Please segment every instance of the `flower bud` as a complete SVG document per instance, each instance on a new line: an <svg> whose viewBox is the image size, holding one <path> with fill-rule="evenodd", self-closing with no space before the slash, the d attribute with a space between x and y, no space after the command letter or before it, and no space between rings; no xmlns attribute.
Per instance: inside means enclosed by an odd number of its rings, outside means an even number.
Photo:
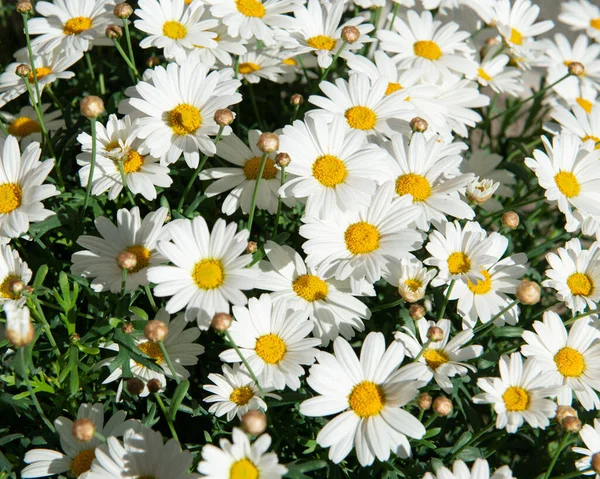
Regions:
<svg viewBox="0 0 600 479"><path fill-rule="evenodd" d="M583 64L579 62L571 62L567 65L568 69L568 70L571 75L580 76L584 75L585 73L585 68Z"/></svg>
<svg viewBox="0 0 600 479"><path fill-rule="evenodd" d="M161 61L160 58L154 55L152 55L147 59L146 64L148 68L153 68L159 65L160 65Z"/></svg>
<svg viewBox="0 0 600 479"><path fill-rule="evenodd" d="M420 117L414 117L410 122L410 127L413 132L425 132L428 128L428 122L424 119Z"/></svg>
<svg viewBox="0 0 600 479"><path fill-rule="evenodd" d="M444 337L444 332L440 327L434 326L430 326L427 332L427 338L431 340L433 342L437 342L441 341Z"/></svg>
<svg viewBox="0 0 600 479"><path fill-rule="evenodd" d="M517 299L524 305L533 305L537 304L540 300L541 296L541 287L535 282L527 280L523 280L517 288L516 295Z"/></svg>
<svg viewBox="0 0 600 479"><path fill-rule="evenodd" d="M126 334L132 334L135 328L131 322L127 322L123 324L121 328L122 332Z"/></svg>
<svg viewBox="0 0 600 479"><path fill-rule="evenodd" d="M164 341L168 333L168 328L167 324L159 320L149 320L144 329L144 334L147 339L151 342L158 343L156 342Z"/></svg>
<svg viewBox="0 0 600 479"><path fill-rule="evenodd" d="M105 30L105 35L110 39L118 39L122 37L123 33L123 31L121 27L113 24L114 25L109 25Z"/></svg>
<svg viewBox="0 0 600 479"><path fill-rule="evenodd" d="M341 33L341 37L344 42L348 44L352 44L359 40L361 34L357 27L351 25L343 26Z"/></svg>
<svg viewBox="0 0 600 479"><path fill-rule="evenodd" d="M246 433L257 436L261 434L266 430L267 424L267 418L265 414L261 411L257 410L251 410L242 416L241 420L241 424L242 428Z"/></svg>
<svg viewBox="0 0 600 479"><path fill-rule="evenodd" d="M512 211L509 211L504 213L501 219L501 222L503 226L512 230L516 229L518 227L520 220L519 216L516 212Z"/></svg>
<svg viewBox="0 0 600 479"><path fill-rule="evenodd" d="M479 204L483 204L489 200L500 185L500 183L494 183L493 180L487 179L482 180L476 179L467 186L466 193L467 198L474 203Z"/></svg>
<svg viewBox="0 0 600 479"><path fill-rule="evenodd" d="M265 153L272 153L276 151L279 147L279 141L278 136L272 133L266 132L261 134L258 140L257 145L260 150Z"/></svg>
<svg viewBox="0 0 600 479"><path fill-rule="evenodd" d="M31 73L31 69L29 65L24 64L20 64L16 67L15 71L16 75L23 78L28 77Z"/></svg>
<svg viewBox="0 0 600 479"><path fill-rule="evenodd" d="M160 380L156 379L150 379L152 380L148 381L146 385L150 393L156 393L160 392L163 388L163 386Z"/></svg>
<svg viewBox="0 0 600 479"><path fill-rule="evenodd" d="M16 348L25 346L31 343L35 335L35 330L30 319L30 312L27 306L19 307L13 302L4 304L4 311L6 315L6 323L5 336L8 341Z"/></svg>
<svg viewBox="0 0 600 479"><path fill-rule="evenodd" d="M103 101L100 97L96 96L86 96L81 100L80 105L80 111L83 116L89 119L98 118L104 111L104 105Z"/></svg>
<svg viewBox="0 0 600 479"><path fill-rule="evenodd" d="M129 394L133 396L139 396L144 390L145 386L143 381L137 378L129 378L126 382L126 388Z"/></svg>
<svg viewBox="0 0 600 479"><path fill-rule="evenodd" d="M25 285L21 278L14 278L9 281L7 287L8 291L14 295L14 296L18 296L25 288Z"/></svg>
<svg viewBox="0 0 600 479"><path fill-rule="evenodd" d="M580 420L576 417L569 416L564 419L561 423L561 424L565 430L566 431L570 433L578 433L582 428L582 424Z"/></svg>
<svg viewBox="0 0 600 479"><path fill-rule="evenodd" d="M418 395L417 400L418 405L419 409L424 410L428 410L431 408L433 400L431 395L429 393L425 392Z"/></svg>
<svg viewBox="0 0 600 479"><path fill-rule="evenodd" d="M276 157L275 162L277 166L282 167L286 167L290 164L291 160L290 156L286 153L285 152L281 152L276 155Z"/></svg>
<svg viewBox="0 0 600 479"><path fill-rule="evenodd" d="M414 303L420 300L424 297L425 291L425 287L419 287L415 289L412 287L407 285L405 281L399 281L398 291L403 300L409 303Z"/></svg>
<svg viewBox="0 0 600 479"><path fill-rule="evenodd" d="M113 10L114 15L119 18L124 19L126 19L130 17L133 12L133 8L127 3L125 2L116 5Z"/></svg>
<svg viewBox="0 0 600 479"><path fill-rule="evenodd" d="M24 14L29 14L33 13L33 6L30 0L20 0L17 2L16 9L17 13Z"/></svg>
<svg viewBox="0 0 600 479"><path fill-rule="evenodd" d="M290 103L294 106L298 106L302 105L304 101L304 97L300 94L293 94L290 99Z"/></svg>
<svg viewBox="0 0 600 479"><path fill-rule="evenodd" d="M234 116L232 111L227 108L219 109L215 111L214 117L214 121L220 126L227 126L231 124L234 120Z"/></svg>
<svg viewBox="0 0 600 479"><path fill-rule="evenodd" d="M600 473L600 453L594 453L591 459L591 466L594 472Z"/></svg>
<svg viewBox="0 0 600 479"><path fill-rule="evenodd" d="M451 400L444 396L438 396L433 402L433 409L435 413L441 416L448 416L452 413L453 409L453 405Z"/></svg>
<svg viewBox="0 0 600 479"><path fill-rule="evenodd" d="M249 241L245 250L245 253L248 254L255 254L258 249L257 243L253 241Z"/></svg>
<svg viewBox="0 0 600 479"><path fill-rule="evenodd" d="M422 305L418 304L412 304L409 308L408 313L409 311L409 317L415 321L417 321L422 318L425 317L426 313L425 309Z"/></svg>
<svg viewBox="0 0 600 479"><path fill-rule="evenodd" d="M556 421L560 424L568 417L577 417L577 411L573 408L570 406L566 406L562 405L564 406L558 406L555 418L556 418Z"/></svg>
<svg viewBox="0 0 600 479"><path fill-rule="evenodd" d="M137 266L137 259L136 255L128 251L122 251L116 258L117 263L120 268L129 271L133 269Z"/></svg>
<svg viewBox="0 0 600 479"><path fill-rule="evenodd" d="M212 319L211 326L215 331L220 332L224 332L231 326L232 322L232 318L229 314L222 312L215 314Z"/></svg>
<svg viewBox="0 0 600 479"><path fill-rule="evenodd" d="M90 419L86 418L74 420L72 427L72 434L75 439L79 441L85 442L89 441L94 437L95 429L95 425Z"/></svg>
<svg viewBox="0 0 600 479"><path fill-rule="evenodd" d="M75 332L76 333L71 334L70 339L72 343L76 343L80 341L80 336L79 334Z"/></svg>

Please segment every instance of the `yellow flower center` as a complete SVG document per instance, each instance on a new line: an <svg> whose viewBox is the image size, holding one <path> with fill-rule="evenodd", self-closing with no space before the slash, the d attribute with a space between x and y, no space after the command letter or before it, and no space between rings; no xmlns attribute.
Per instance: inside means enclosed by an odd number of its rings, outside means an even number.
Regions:
<svg viewBox="0 0 600 479"><path fill-rule="evenodd" d="M86 449L77 454L77 456L72 460L71 467L71 471L75 477L77 477L86 472L90 470L91 465L95 457L94 449Z"/></svg>
<svg viewBox="0 0 600 479"><path fill-rule="evenodd" d="M397 178L396 183L396 193L401 196L409 194L413 196L413 202L419 202L424 201L432 195L432 189L430 183L424 176L413 173L408 173Z"/></svg>
<svg viewBox="0 0 600 479"><path fill-rule="evenodd" d="M475 284L468 280L468 289L476 295L482 295L486 294L490 291L492 287L492 283L491 276L487 270L481 270L481 274L484 276L484 280L478 280Z"/></svg>
<svg viewBox="0 0 600 479"><path fill-rule="evenodd" d="M261 157L255 157L248 160L245 164L243 169L245 175L248 180L256 180L258 176L261 161ZM278 171L274 164L274 161L268 158L267 157L261 179L269 180L276 177Z"/></svg>
<svg viewBox="0 0 600 479"><path fill-rule="evenodd" d="M0 285L0 296L4 298L11 299L16 299L20 296L17 294L13 291L13 287L14 283L18 281L22 281L20 276L15 275L9 275L4 279Z"/></svg>
<svg viewBox="0 0 600 479"><path fill-rule="evenodd" d="M328 292L328 287L327 283L317 276L306 274L300 276L294 281L292 286L295 293L307 301L312 302L325 299Z"/></svg>
<svg viewBox="0 0 600 479"><path fill-rule="evenodd" d="M0 186L0 214L7 214L16 209L21 205L22 197L22 192L21 188L18 184L14 183L6 183L1 185Z"/></svg>
<svg viewBox="0 0 600 479"><path fill-rule="evenodd" d="M589 276L583 273L573 273L567 280L567 285L573 295L578 296L589 296L592 292L594 288L593 282Z"/></svg>
<svg viewBox="0 0 600 479"><path fill-rule="evenodd" d="M223 284L225 275L221 261L217 259L205 259L198 262L194 267L192 274L192 276L198 288L206 290L218 288Z"/></svg>
<svg viewBox="0 0 600 479"><path fill-rule="evenodd" d="M127 270L128 274L134 274L140 271L145 268L149 265L150 258L152 253L149 249L142 245L133 245L124 250L135 255L136 259L136 265L133 267Z"/></svg>
<svg viewBox="0 0 600 479"><path fill-rule="evenodd" d="M595 136L590 135L586 135L586 136L582 138L582 142L584 142L584 143L589 140L593 140L595 144L596 144L595 149L600 149L600 138Z"/></svg>
<svg viewBox="0 0 600 479"><path fill-rule="evenodd" d="M242 386L234 389L230 395L229 399L237 405L239 406L243 406L249 403L249 401L255 396L251 388L247 386Z"/></svg>
<svg viewBox="0 0 600 479"><path fill-rule="evenodd" d="M125 174L133 173L135 172L139 172L144 163L144 159L138 152L134 150L130 150L127 155L123 161L123 169Z"/></svg>
<svg viewBox="0 0 600 479"><path fill-rule="evenodd" d="M403 88L401 84L399 83L393 82L389 82L385 93L386 96L391 94Z"/></svg>
<svg viewBox="0 0 600 479"><path fill-rule="evenodd" d="M276 334L268 334L259 337L256 341L255 350L256 354L266 363L271 364L278 364L285 356L287 349L285 342Z"/></svg>
<svg viewBox="0 0 600 479"><path fill-rule="evenodd" d="M440 366L448 362L449 358L447 354L443 351L444 350L427 348L423 353L423 357L425 360L428 366L435 370Z"/></svg>
<svg viewBox="0 0 600 479"><path fill-rule="evenodd" d="M244 74L245 75L250 74L261 69L261 68L258 64L250 62L244 62L239 65L238 70L240 74Z"/></svg>
<svg viewBox="0 0 600 479"><path fill-rule="evenodd" d="M417 279L407 279L404 283L411 291L415 292L419 290L423 285L421 281Z"/></svg>
<svg viewBox="0 0 600 479"><path fill-rule="evenodd" d="M374 128L377 122L377 118L375 112L370 108L363 106L355 106L346 110L345 117L350 127L352 128L364 130L369 130Z"/></svg>
<svg viewBox="0 0 600 479"><path fill-rule="evenodd" d="M415 55L425 58L429 60L438 60L442 55L442 51L440 47L434 41L426 40L422 40L415 43L413 47Z"/></svg>
<svg viewBox="0 0 600 479"><path fill-rule="evenodd" d="M460 252L454 252L448 257L447 261L449 272L452 274L462 274L467 272L470 270L471 264L470 260L464 253Z"/></svg>
<svg viewBox="0 0 600 479"><path fill-rule="evenodd" d="M380 233L376 227L366 222L362 221L350 225L344 233L344 237L347 249L354 255L365 254L370 253L379 248Z"/></svg>
<svg viewBox="0 0 600 479"><path fill-rule="evenodd" d="M229 479L259 479L259 471L255 465L248 459L244 458L233 463L231 467L229 475Z"/></svg>
<svg viewBox="0 0 600 479"><path fill-rule="evenodd" d="M282 60L282 63L288 66L296 66L297 64L296 60L293 58L287 58Z"/></svg>
<svg viewBox="0 0 600 479"><path fill-rule="evenodd" d="M354 386L348 398L349 405L356 415L363 418L378 415L385 405L385 397L382 388L378 385L370 381L364 381Z"/></svg>
<svg viewBox="0 0 600 479"><path fill-rule="evenodd" d="M176 135L182 135L193 134L202 124L202 117L199 109L192 105L183 103L177 106L168 113L168 124Z"/></svg>
<svg viewBox="0 0 600 479"><path fill-rule="evenodd" d="M64 24L63 31L65 35L77 35L91 28L92 26L92 19L88 17L75 17L70 19Z"/></svg>
<svg viewBox="0 0 600 479"><path fill-rule="evenodd" d="M35 69L35 74L38 80L38 81L49 74L52 73L52 69L48 67L40 67ZM28 75L28 81L33 84L35 80L34 76L33 71Z"/></svg>
<svg viewBox="0 0 600 479"><path fill-rule="evenodd" d="M504 401L506 409L511 412L518 411L522 411L527 409L529 405L530 401L530 397L528 392L524 389L520 387L516 386L512 386L507 388L502 397Z"/></svg>
<svg viewBox="0 0 600 479"><path fill-rule="evenodd" d="M484 69L478 68L478 76L484 80L489 82L490 81L492 80L492 77L483 70Z"/></svg>
<svg viewBox="0 0 600 479"><path fill-rule="evenodd" d="M333 188L342 183L343 183L347 176L347 170L344 162L335 156L326 154L321 156L316 159L312 166L312 171L313 177L323 185L323 186Z"/></svg>
<svg viewBox="0 0 600 479"><path fill-rule="evenodd" d="M186 26L177 21L166 21L163 26L163 34L167 37L175 40L179 40L185 38L187 34L187 30Z"/></svg>
<svg viewBox="0 0 600 479"><path fill-rule="evenodd" d="M578 196L580 191L580 185L576 177L573 173L565 171L560 171L554 178L557 186L561 193L568 198L570 198Z"/></svg>
<svg viewBox="0 0 600 479"><path fill-rule="evenodd" d="M593 103L588 100L584 99L585 98L578 97L575 102L589 114L592 112L593 104Z"/></svg>
<svg viewBox="0 0 600 479"><path fill-rule="evenodd" d="M10 135L17 137L24 137L29 135L33 133L37 133L41 131L39 123L32 119L27 117L18 117L9 125L7 129Z"/></svg>
<svg viewBox="0 0 600 479"><path fill-rule="evenodd" d="M600 17L589 20L591 21L590 22L590 26L595 29L600 30Z"/></svg>
<svg viewBox="0 0 600 479"><path fill-rule="evenodd" d="M262 3L258 0L235 0L236 6L239 12L248 17L253 17L262 18L265 14L265 8Z"/></svg>
<svg viewBox="0 0 600 479"><path fill-rule="evenodd" d="M511 35L509 39L510 42L516 45L522 45L523 41L523 37L520 31L517 30L513 28L511 30Z"/></svg>
<svg viewBox="0 0 600 479"><path fill-rule="evenodd" d="M558 351L554 357L555 362L559 373L566 377L579 377L586 371L586 364L583 355L578 351L569 347L564 347Z"/></svg>
<svg viewBox="0 0 600 479"><path fill-rule="evenodd" d="M108 152L110 152L117 149L121 149L120 145L118 141L112 141L107 145L105 146L105 150Z"/></svg>
<svg viewBox="0 0 600 479"><path fill-rule="evenodd" d="M143 343L142 343L137 346L139 350L154 360L157 364L161 364L164 360L164 356L160 347L159 344L148 341ZM146 367L139 363L135 363L142 367Z"/></svg>
<svg viewBox="0 0 600 479"><path fill-rule="evenodd" d="M336 41L331 37L324 35L318 35L312 37L307 40L307 44L311 47L318 50L326 50L331 51L335 47Z"/></svg>

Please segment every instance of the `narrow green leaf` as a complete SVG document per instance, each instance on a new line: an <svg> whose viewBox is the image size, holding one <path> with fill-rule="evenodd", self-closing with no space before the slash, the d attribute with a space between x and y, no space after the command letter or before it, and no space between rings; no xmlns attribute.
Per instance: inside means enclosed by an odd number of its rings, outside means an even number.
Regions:
<svg viewBox="0 0 600 479"><path fill-rule="evenodd" d="M179 407L183 400L189 388L190 384L188 380L183 380L185 381L180 382L175 390L172 398L169 413L169 415L174 421Z"/></svg>

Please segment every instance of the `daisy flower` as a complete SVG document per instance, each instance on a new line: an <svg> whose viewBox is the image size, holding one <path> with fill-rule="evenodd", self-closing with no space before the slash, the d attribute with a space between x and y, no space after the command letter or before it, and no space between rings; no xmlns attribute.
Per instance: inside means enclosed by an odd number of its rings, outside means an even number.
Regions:
<svg viewBox="0 0 600 479"><path fill-rule="evenodd" d="M42 201L50 197L58 195L59 191L51 184L42 184L54 166L54 159L50 159L40 162L41 151L39 143L33 142L21 153L18 141L15 137L9 136L5 139L0 138L0 234L14 239L29 231L30 222L39 222L54 214L51 210L44 209Z"/></svg>
<svg viewBox="0 0 600 479"><path fill-rule="evenodd" d="M551 112L551 117L560 124L563 130L571 133L580 138L582 142L591 148L600 149L600 108L591 109L593 105L590 102L589 111L585 108L589 105L583 103L583 106L579 104L572 107L572 112L561 106L556 106Z"/></svg>
<svg viewBox="0 0 600 479"><path fill-rule="evenodd" d="M571 451L586 456L576 461L575 464L578 470L582 471L582 474L588 476L595 476L596 479L600 476L596 471L592 469L592 460L594 456L600 452L600 419L594 419L594 427L588 424L584 425L579 433L580 437L583 441L586 447L573 447Z"/></svg>
<svg viewBox="0 0 600 479"><path fill-rule="evenodd" d="M600 216L600 164L598 160L600 156L600 149L591 152L584 148L580 139L570 132L564 132L553 137L551 145L547 137L542 137L546 153L536 149L533 153L534 158L525 158L525 164L536 173L540 185L545 191L545 195L548 200L557 202L559 210L565 215L566 221L565 229L569 232L575 231L580 226L580 220L573 215L574 208L593 216Z"/></svg>
<svg viewBox="0 0 600 479"><path fill-rule="evenodd" d="M109 45L113 43L105 37L105 30L115 19L113 9L115 5L114 0L55 0L51 3L44 1L36 3L36 12L44 17L29 18L28 22L29 34L34 35L41 35L31 40L31 46L35 54L51 53L53 50L61 52L71 49L82 52L90 50L93 45Z"/></svg>
<svg viewBox="0 0 600 479"><path fill-rule="evenodd" d="M477 66L471 57L473 52L465 41L470 35L469 31L459 31L459 25L453 22L445 24L433 19L431 12L424 11L420 14L410 9L407 13L408 24L401 17L396 19L393 27L395 31L381 30L377 32L381 50L395 54L393 58L400 69L414 69L421 70L424 78L433 82L437 81L441 75L449 76L451 72L474 76L477 72Z"/></svg>
<svg viewBox="0 0 600 479"><path fill-rule="evenodd" d="M469 371L476 372L477 368L464 362L479 357L483 352L483 346L475 345L462 347L473 338L473 329L467 329L458 333L449 341L451 330L451 322L447 319L442 319L437 322L427 320L423 318L416 322L419 338L407 327L402 328L407 332L399 331L395 333L396 340L402 343L406 350L407 357L415 358L419 356L417 361L407 365L402 368L403 377L409 377L429 383L432 379L448 394L452 392L453 387L450 377L466 375ZM427 336L430 327L439 327L443 332L443 339L439 341L430 341Z"/></svg>
<svg viewBox="0 0 600 479"><path fill-rule="evenodd" d="M232 79L233 73L231 69L209 72L208 66L198 63L187 62L180 66L171 62L166 69L160 65L154 69L151 78L137 84L134 88L130 99L122 101L119 106L119 113L129 114L135 119L139 119L138 136L144 140L152 156L159 157L166 164L175 163L183 153L186 162L190 168L196 168L199 163L199 151L211 157L216 153L216 146L209 136L215 136L219 132L219 127L214 120L214 111L241 102L241 95L236 91L241 81ZM222 133L226 135L232 130L227 126Z"/></svg>
<svg viewBox="0 0 600 479"><path fill-rule="evenodd" d="M292 161L286 169L287 174L294 175L280 188L280 194L285 198L306 198L305 216L325 218L349 211L354 211L369 205L377 185L389 180L389 163L384 150L372 143L368 143L366 132L350 128L342 116L336 116L329 125L320 114L311 117L307 116L304 122L298 120L284 128L280 140L280 150L288 153Z"/></svg>
<svg viewBox="0 0 600 479"><path fill-rule="evenodd" d="M287 473L287 468L279 463L276 453L267 451L271 444L271 437L267 434L262 434L251 444L247 436L238 428L234 428L232 434L232 442L222 438L219 442L220 447L210 444L205 445L202 449L202 460L198 465L197 470L207 479L235 479L250 478L281 479L283 475Z"/></svg>
<svg viewBox="0 0 600 479"><path fill-rule="evenodd" d="M383 333L370 332L363 342L359 359L348 342L342 338L337 338L333 345L334 354L319 352L318 363L311 367L306 383L320 395L301 402L300 411L303 415L317 417L341 413L326 424L317 436L317 443L323 447L329 447L329 460L339 464L355 447L359 463L363 466L371 465L375 458L385 462L392 452L402 458L410 457L411 449L407 437L421 439L426 432L424 426L413 416L401 408L416 397L418 390L424 383L420 381L393 379L404 358L404 347L396 340L386 349Z"/></svg>
<svg viewBox="0 0 600 479"><path fill-rule="evenodd" d="M510 58L507 54L500 53L503 47L498 45L488 49L477 70L477 74L474 78L481 86L488 86L497 93L507 93L514 96L518 96L523 89L522 73L516 68L507 66L510 62Z"/></svg>
<svg viewBox="0 0 600 479"><path fill-rule="evenodd" d="M262 78L269 80L276 83L281 83L281 77L285 72L280 59L272 55L253 51L249 51L239 57L238 72L239 78L251 83L259 83Z"/></svg>
<svg viewBox="0 0 600 479"><path fill-rule="evenodd" d="M17 138L20 142L21 147L24 148L33 142L41 142L42 138L41 129L36 112L31 106L25 106L15 115L8 113L0 112L0 116L6 120L6 128L9 134ZM51 104L42 104L41 107L46 129L51 134L59 129L65 127L65 123L61 116L61 110L49 111ZM0 130L0 137L5 138L4 134Z"/></svg>
<svg viewBox="0 0 600 479"><path fill-rule="evenodd" d="M317 270L319 274L327 277L334 275L336 280L344 280L350 277L356 282L365 278L372 284L380 279L384 267L391 258L399 258L412 255L408 252L418 250L421 246L423 237L413 226L420 210L412 204L410 197L393 198L393 182L388 182L378 188L369 206L358 211L336 216L323 220L312 217L305 217L298 233L307 240L303 245L303 249L307 256L306 262L308 266Z"/></svg>
<svg viewBox="0 0 600 479"><path fill-rule="evenodd" d="M20 283L26 286L32 278L32 273L27 264L21 258L17 250L13 250L9 245L0 245L0 305L4 305L9 302L18 301L21 297ZM18 290L14 290L17 283L19 286Z"/></svg>
<svg viewBox="0 0 600 479"><path fill-rule="evenodd" d="M596 88L600 87L600 45L595 43L589 44L589 38L585 35L579 35L572 47L566 36L562 34L556 34L554 37L554 42L549 41L545 53L548 59L547 64L549 75L559 78L563 77L569 73L568 66L571 62L577 62L582 64L585 69L585 75L579 76L574 76L578 81L592 83Z"/></svg>
<svg viewBox="0 0 600 479"><path fill-rule="evenodd" d="M168 225L168 232L171 236L171 241L160 241L157 250L174 265L168 266L158 266L150 268L148 272L149 281L155 283L154 294L160 297L171 296L166 305L168 313L175 313L185 308L185 317L187 321L196 320L201 330L207 330L216 312L229 312L229 304L240 305L246 304L247 299L242 291L253 289L258 269L245 267L253 260L250 254L242 254L247 247L249 234L247 230L236 233L237 227L234 223L228 224L223 219L218 219L210 233L204 217L198 216L191 220L175 220Z"/></svg>
<svg viewBox="0 0 600 479"><path fill-rule="evenodd" d="M577 105L584 109L588 113L592 113L594 105L597 105L598 91L591 82L581 82L577 76L570 76L554 86L553 89L557 96L554 99L554 105L562 105L563 101L570 109ZM552 84L556 82L560 79L560 72L550 72L547 78L547 83ZM559 103L558 100L564 100Z"/></svg>
<svg viewBox="0 0 600 479"><path fill-rule="evenodd" d="M453 462L452 471L445 467L441 467L436 471L437 476L431 473L426 473L422 479L508 479L513 479L512 471L510 470L509 466L505 465L490 473L489 463L485 459L477 458L474 463L470 471L468 467L462 460L457 460Z"/></svg>
<svg viewBox="0 0 600 479"><path fill-rule="evenodd" d="M260 385L282 391L286 386L296 391L300 386L299 378L306 373L301 365L312 365L318 351L314 348L320 344L320 339L306 337L314 327L302 311L296 312L281 301L273 304L269 294L263 294L258 298L251 298L248 302L248 307L233 306L233 314L236 320L231 326L228 331L252 370L256 375ZM220 354L220 360L227 362L241 362L240 356L233 348Z"/></svg>
<svg viewBox="0 0 600 479"><path fill-rule="evenodd" d="M399 261L390 261L386 266L382 273L383 278L391 285L398 288L399 293L404 300L411 303L422 299L429 283L438 274L435 270L425 268L421 262L415 258L403 258Z"/></svg>
<svg viewBox="0 0 600 479"><path fill-rule="evenodd" d="M555 288L558 300L565 302L566 306L575 314L583 312L586 308L597 309L596 303L600 300L600 245L595 241L588 250L583 250L579 238L573 238L565 244L564 248L558 248L557 253L547 253L546 259L551 268L546 270L545 274L549 279L543 281L541 286Z"/></svg>
<svg viewBox="0 0 600 479"><path fill-rule="evenodd" d="M162 48L166 61L176 61L181 64L186 60L188 52L198 47L217 47L215 39L218 35L213 31L206 31L217 26L219 22L214 19L200 20L204 12L204 6L199 2L193 2L187 7L183 0L140 0L138 3L139 7L134 13L140 18L134 22L136 28L148 34L140 43L140 48Z"/></svg>
<svg viewBox="0 0 600 479"><path fill-rule="evenodd" d="M224 25L220 24L211 30L217 35L213 40L215 45L199 46L194 45L192 50L187 51L188 61L202 63L208 67L213 68L217 65L232 66L233 62L232 55L241 56L247 52L246 47L241 39L235 39L228 35L227 29ZM212 19L209 9L205 9L204 14L201 20L207 20Z"/></svg>
<svg viewBox="0 0 600 479"><path fill-rule="evenodd" d="M314 324L313 335L321 340L321 346L327 346L330 341L341 335L347 339L353 338L355 331L364 331L363 319L370 319L371 313L367 306L352 295L349 281L339 281L319 275L314 268L307 267L299 254L288 246L280 246L270 240L265 243L265 250L269 261L260 261L259 266L261 271L260 280L255 287L259 289L271 291L271 297L275 303L282 302L289 308L297 312L302 311Z"/></svg>
<svg viewBox="0 0 600 479"><path fill-rule="evenodd" d="M500 378L496 377L479 378L477 384L484 392L473 397L474 404L493 404L497 415L496 424L497 429L506 429L508 433L515 433L525 420L531 427L545 429L549 424L549 418L555 417L557 406L555 402L545 398L554 397L560 392L560 387L552 387L555 386L547 375L543 374L537 363L530 359L526 360L524 365L522 355L514 352L510 357L502 356L499 361Z"/></svg>
<svg viewBox="0 0 600 479"><path fill-rule="evenodd" d="M210 373L207 377L213 384L203 386L203 389L211 393L204 401L212 404L209 409L209 412L219 417L227 415L227 421L231 421L236 416L240 419L247 412L251 410L267 410L267 406L265 402L261 397L257 386L246 370L242 368L236 363L232 368L227 365L222 366L223 375ZM262 387L265 397L281 400L280 396L269 392L270 388Z"/></svg>
<svg viewBox="0 0 600 479"><path fill-rule="evenodd" d="M36 449L30 450L25 454L24 461L28 465L21 472L21 477L26 478L44 477L59 474L68 473L76 478L89 478L89 470L95 458L95 449L101 444L101 440L94 436L90 441L78 441L72 434L73 421L65 417L61 416L53 422L59 435L62 449L64 453L47 449ZM121 436L127 428L132 426L136 421L132 420L125 421L126 413L118 410L105 424L104 419L104 408L101 403L91 404L85 403L80 405L77 415L77 419L88 419L92 421L96 430L102 437L115 436Z"/></svg>
<svg viewBox="0 0 600 479"><path fill-rule="evenodd" d="M596 41L600 41L600 7L597 5L587 0L572 0L574 1L561 2L561 12L558 17L558 20L570 26L573 31L584 31L588 36Z"/></svg>

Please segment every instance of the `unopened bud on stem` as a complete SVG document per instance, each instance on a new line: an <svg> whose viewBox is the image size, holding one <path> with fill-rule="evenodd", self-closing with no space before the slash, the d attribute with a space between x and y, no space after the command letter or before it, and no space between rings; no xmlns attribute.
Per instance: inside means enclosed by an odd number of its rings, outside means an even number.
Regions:
<svg viewBox="0 0 600 479"><path fill-rule="evenodd" d="M360 36L360 32L356 26L348 25L342 28L341 37L345 43L352 44L359 40Z"/></svg>
<svg viewBox="0 0 600 479"><path fill-rule="evenodd" d="M226 108L222 109L219 109L215 111L214 118L215 122L220 126L227 126L231 124L234 120L234 116L232 111Z"/></svg>
<svg viewBox="0 0 600 479"><path fill-rule="evenodd" d="M247 433L256 436L262 434L266 430L267 424L267 418L265 414L261 411L257 410L252 410L243 415L241 419L241 423L242 429Z"/></svg>
<svg viewBox="0 0 600 479"><path fill-rule="evenodd" d="M128 3L124 2L116 5L113 10L114 15L119 18L123 19L127 19L133 13L133 9Z"/></svg>
<svg viewBox="0 0 600 479"><path fill-rule="evenodd" d="M422 133L426 131L428 128L428 122L424 119L420 117L414 117L410 122L410 127L413 132L418 132Z"/></svg>
<svg viewBox="0 0 600 479"><path fill-rule="evenodd" d="M279 147L279 141L278 136L272 133L266 132L261 134L258 140L257 145L260 150L265 153L272 153L276 151Z"/></svg>
<svg viewBox="0 0 600 479"><path fill-rule="evenodd" d="M522 304L527 305L533 305L537 304L540 300L541 296L541 287L535 282L527 280L523 280L517 288L516 297Z"/></svg>
<svg viewBox="0 0 600 479"><path fill-rule="evenodd" d="M99 117L104 111L104 105L103 101L100 97L96 96L86 96L81 100L80 107L80 111L83 116L89 119L93 119Z"/></svg>
<svg viewBox="0 0 600 479"><path fill-rule="evenodd" d="M231 326L232 320L231 316L226 313L221 312L214 315L212 320L211 325L214 330L218 332L224 332Z"/></svg>
<svg viewBox="0 0 600 479"><path fill-rule="evenodd" d="M156 342L164 341L168 333L168 328L167 324L159 320L149 320L144 329L144 334L147 339L151 342L158 343Z"/></svg>
<svg viewBox="0 0 600 479"><path fill-rule="evenodd" d="M435 413L441 416L447 416L451 414L453 410L453 406L452 401L448 398L444 396L439 396L434 400L433 405L433 409Z"/></svg>
<svg viewBox="0 0 600 479"><path fill-rule="evenodd" d="M513 211L509 211L504 213L501 219L501 222L503 226L512 230L516 229L518 226L520 222L520 220L519 215L515 212Z"/></svg>

